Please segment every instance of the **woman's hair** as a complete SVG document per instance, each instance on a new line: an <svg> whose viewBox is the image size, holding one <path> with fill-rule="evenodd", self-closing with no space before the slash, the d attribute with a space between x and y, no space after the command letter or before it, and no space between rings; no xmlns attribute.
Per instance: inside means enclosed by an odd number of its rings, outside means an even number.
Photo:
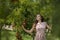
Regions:
<svg viewBox="0 0 60 40"><path fill-rule="evenodd" d="M44 21L44 17L40 14L36 14L39 15L40 15L41 19L41 23L42 22ZM37 18L34 23L37 24L38 22Z"/></svg>

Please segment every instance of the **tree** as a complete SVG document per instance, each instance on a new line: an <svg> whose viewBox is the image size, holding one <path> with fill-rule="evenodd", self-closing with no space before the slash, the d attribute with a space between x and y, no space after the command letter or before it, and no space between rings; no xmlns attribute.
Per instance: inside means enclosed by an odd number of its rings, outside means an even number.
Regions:
<svg viewBox="0 0 60 40"><path fill-rule="evenodd" d="M54 9L53 0L4 0L6 1L2 0L0 2L2 1L1 7L3 8L0 8L0 12L1 16L0 14L0 19L1 23L0 21L1 25L3 23L4 24L8 24L8 25L12 23L16 24L15 25L16 30L17 29L16 31L18 32L18 30L20 34L23 30L21 27L21 26L25 18L27 21L26 29L31 29L31 27L34 21L35 21L35 17L38 12L40 14L44 17L45 21L49 22L47 23L51 25L52 23L52 14ZM3 5L4 4L6 5ZM28 28L28 26L29 26L29 27Z"/></svg>

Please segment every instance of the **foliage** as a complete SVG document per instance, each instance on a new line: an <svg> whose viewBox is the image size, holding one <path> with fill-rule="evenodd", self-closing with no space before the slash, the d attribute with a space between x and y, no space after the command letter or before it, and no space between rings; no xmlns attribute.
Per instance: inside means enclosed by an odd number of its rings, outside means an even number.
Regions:
<svg viewBox="0 0 60 40"><path fill-rule="evenodd" d="M52 14L56 13L54 12L58 10L54 10L55 5L56 1L52 0L0 0L1 5L0 6L0 24L8 24L8 25L12 23L14 23L16 28L16 30L17 28L19 32L22 32L23 30L21 27L22 23L24 20L25 18L27 20L27 24L26 28L29 29L31 29L32 25L35 20L36 13L37 15L38 13L42 15L47 23L51 26L52 24ZM54 26L53 28L53 32L55 30Z"/></svg>

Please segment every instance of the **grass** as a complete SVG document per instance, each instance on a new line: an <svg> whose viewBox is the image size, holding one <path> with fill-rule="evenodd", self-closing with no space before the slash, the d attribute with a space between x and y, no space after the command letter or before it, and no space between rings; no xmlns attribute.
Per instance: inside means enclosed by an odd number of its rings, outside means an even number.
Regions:
<svg viewBox="0 0 60 40"><path fill-rule="evenodd" d="M17 40L16 37L16 32L7 30L2 30L1 33L1 40ZM22 36L23 40L32 40L32 37L30 35L26 35L22 34Z"/></svg>
<svg viewBox="0 0 60 40"><path fill-rule="evenodd" d="M2 30L1 33L1 40L17 40L16 37L16 32L7 30ZM24 40L33 40L33 39L30 35L26 34L21 34L23 39ZM47 36L47 40L60 40L60 38L57 37L50 34L51 35Z"/></svg>

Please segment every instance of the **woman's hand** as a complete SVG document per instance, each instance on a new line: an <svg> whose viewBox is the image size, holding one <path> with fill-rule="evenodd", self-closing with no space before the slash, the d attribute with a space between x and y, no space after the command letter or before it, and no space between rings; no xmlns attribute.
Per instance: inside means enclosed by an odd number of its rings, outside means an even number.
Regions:
<svg viewBox="0 0 60 40"><path fill-rule="evenodd" d="M26 20L24 20L22 24L25 28L26 25Z"/></svg>

